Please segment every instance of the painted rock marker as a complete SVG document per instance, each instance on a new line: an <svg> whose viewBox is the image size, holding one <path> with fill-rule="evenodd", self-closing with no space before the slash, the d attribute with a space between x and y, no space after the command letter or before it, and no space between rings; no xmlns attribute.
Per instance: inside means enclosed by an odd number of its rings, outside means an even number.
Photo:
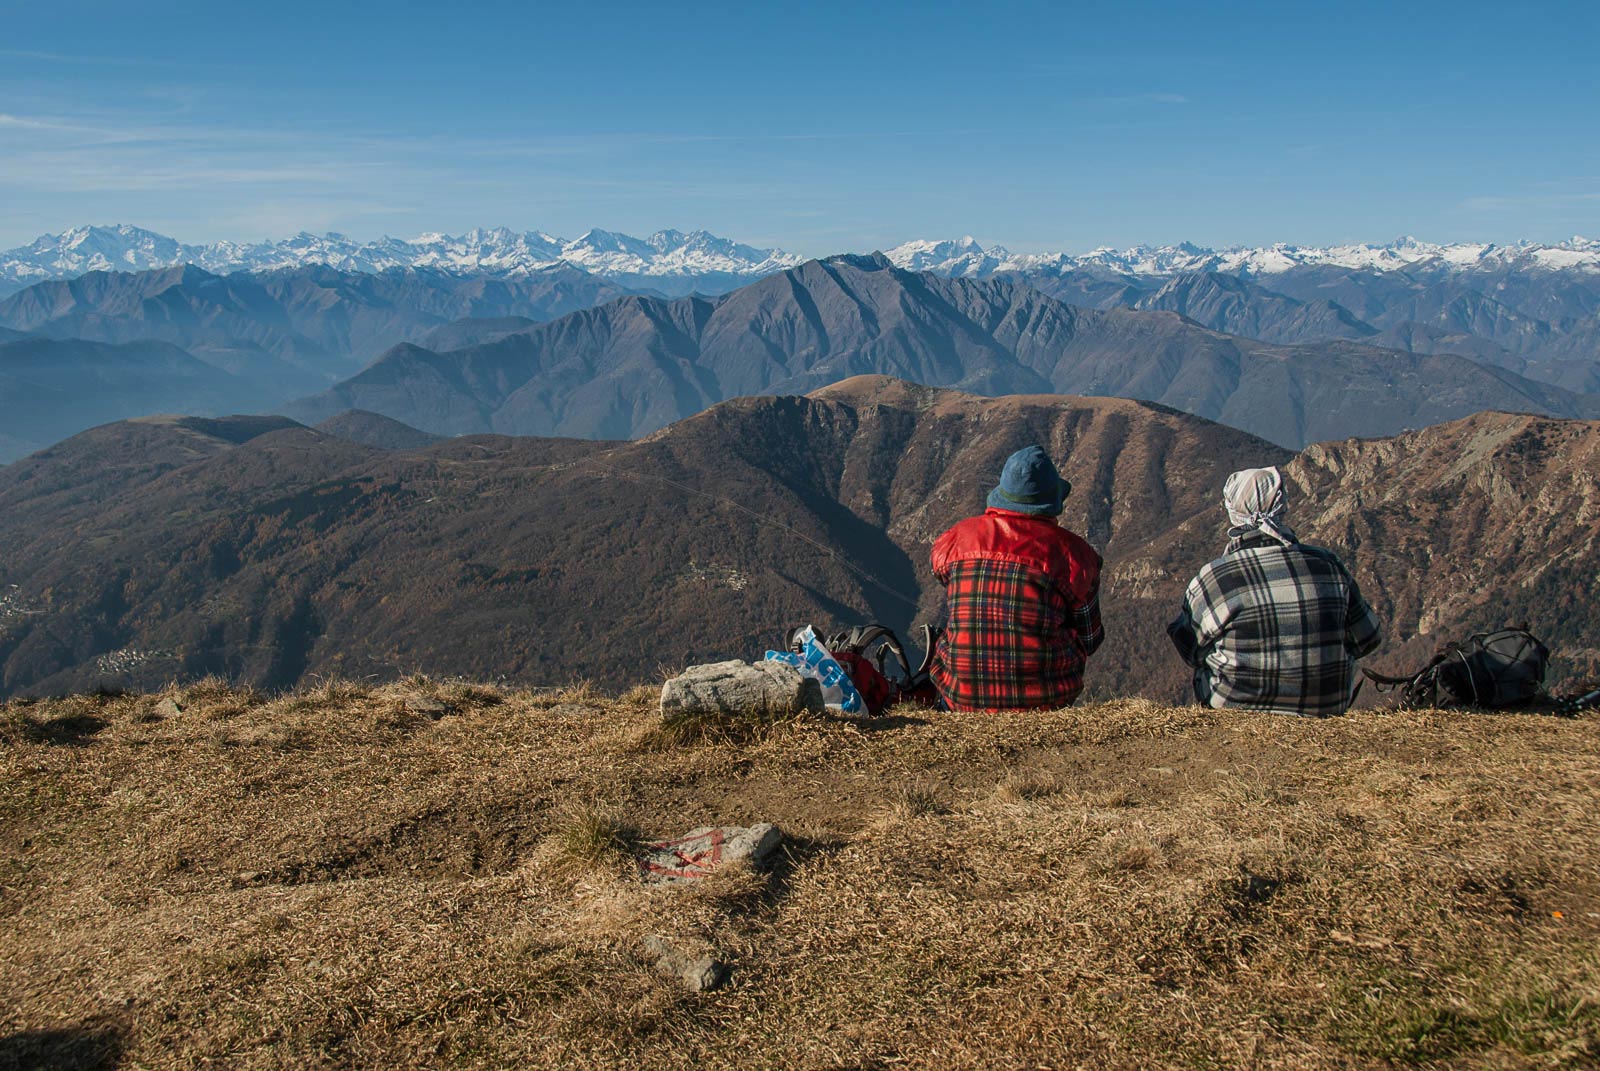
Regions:
<svg viewBox="0 0 1600 1071"><path fill-rule="evenodd" d="M647 844L638 859L640 875L644 881L654 883L676 883L703 879L722 864L742 859L758 865L766 860L782 841L781 830L769 823L760 823L749 827L723 826L697 828L678 838Z"/></svg>

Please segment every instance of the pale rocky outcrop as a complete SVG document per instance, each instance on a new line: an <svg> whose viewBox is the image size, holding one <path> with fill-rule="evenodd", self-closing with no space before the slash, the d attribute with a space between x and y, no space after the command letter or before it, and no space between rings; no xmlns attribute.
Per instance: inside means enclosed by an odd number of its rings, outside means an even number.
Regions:
<svg viewBox="0 0 1600 1071"><path fill-rule="evenodd" d="M664 684L659 709L664 719L696 714L728 714L746 716L792 715L807 711L821 712L824 706L819 684L786 664L766 661L752 664L734 660L691 667Z"/></svg>

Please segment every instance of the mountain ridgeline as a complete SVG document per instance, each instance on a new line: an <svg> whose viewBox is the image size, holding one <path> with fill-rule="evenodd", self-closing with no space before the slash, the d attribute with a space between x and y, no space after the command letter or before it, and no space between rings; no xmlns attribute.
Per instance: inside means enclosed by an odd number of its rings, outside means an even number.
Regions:
<svg viewBox="0 0 1600 1071"><path fill-rule="evenodd" d="M1300 535L1340 550L1391 628L1379 664L1403 664L1441 637L1524 618L1559 649L1566 675L1600 670L1592 579L1600 569L1600 423L1489 413L1389 439L1316 445L1299 453L1151 402L1043 395L989 398L864 376L810 394L731 400L634 442L473 435L428 443L369 413L342 417L318 431L278 418L138 420L100 427L0 471L0 688L6 695L141 685L215 672L264 686L288 686L315 674L392 677L415 671L553 685L585 677L620 687L691 662L760 655L791 624L813 620L819 627L882 620L901 629L937 617L943 596L927 567L929 545L944 527L978 510L1005 456L1027 442L1044 443L1076 484L1064 520L1104 552L1107 645L1090 666L1090 694L1181 698L1186 679L1162 632L1187 577L1221 548L1225 521L1215 503L1226 473L1244 465L1284 464Z"/></svg>
<svg viewBox="0 0 1600 1071"><path fill-rule="evenodd" d="M368 274L315 266L254 274L215 275L190 265L136 273L95 271L73 279L38 284L0 302L0 322L16 330L57 338L79 338L111 343L156 339L177 345L218 366L266 382L285 376L298 383L323 383L347 375L397 342L420 339L461 318L518 316L542 321L613 299L627 291L577 269L559 266L510 278L453 275L419 268Z"/></svg>
<svg viewBox="0 0 1600 1071"><path fill-rule="evenodd" d="M260 384L201 360L170 343L146 341L111 344L75 338L61 339L22 336L10 341L0 338L0 433L0 464L21 457L83 429L136 414L168 411L177 408L206 413L234 412L254 410L262 399Z"/></svg>
<svg viewBox="0 0 1600 1071"><path fill-rule="evenodd" d="M1156 281L1139 280L1115 287L1102 276L1020 276L1016 278L1062 299L1094 308L1119 307L1176 312L1214 330L1280 344L1305 344L1341 339L1416 353L1449 353L1468 357L1548 383L1587 393L1600 390L1600 276L1556 281L1546 276L1535 287L1521 277L1470 280L1491 290L1492 297L1455 275L1423 280L1404 273L1360 273L1318 267L1302 268L1260 281L1217 272L1187 273ZM1544 315L1521 312L1509 302L1524 301Z"/></svg>
<svg viewBox="0 0 1600 1071"><path fill-rule="evenodd" d="M0 465L102 422L156 413L216 414L269 409L356 373L367 361L403 340L457 339L472 324L523 326L615 298L625 291L593 275L560 265L514 278L464 277L419 269L360 274L316 266L257 275L218 276L188 265L139 273L93 272L71 280L36 284L0 304L0 365Z"/></svg>
<svg viewBox="0 0 1600 1071"><path fill-rule="evenodd" d="M1538 269L1538 255L1589 256L1585 249L1534 250L1467 269L1420 259L1374 271L1309 259L1269 274L1249 259L1224 272L1218 256L1193 251L1142 261L978 258L968 248L792 263L666 231L646 242L591 231L579 258L604 276L546 256L545 238L484 233L457 240L440 237L418 265L359 271L316 264L326 242L276 250L273 269L219 275L185 264L135 273L97 270L73 279L37 283L0 302L0 345L41 338L61 344L59 361L35 347L0 352L0 415L28 411L0 435L0 464L101 421L160 412L206 415L278 408L311 423L353 407L378 412L435 435L487 432L615 438L643 435L732 396L808 391L854 374L885 374L989 394L1052 391L1149 399L1225 422L1293 448L1317 440L1386 435L1489 408L1585 418L1600 413L1600 271ZM746 286L712 297L627 292L648 252L651 271L666 271L680 253L706 270L732 255ZM110 235L85 232L69 249L39 252L40 265L99 263L117 251ZM30 371L48 364L85 371L77 391L56 392ZM122 253L137 260L188 254L151 239ZM173 356L153 359L152 343L175 347L214 375ZM932 268L925 274L897 266L897 259Z"/></svg>
<svg viewBox="0 0 1600 1071"><path fill-rule="evenodd" d="M1072 304L1090 308L1126 307L1177 311L1212 329L1282 344L1310 343L1340 338L1422 353L1452 353L1484 360L1537 379L1582 392L1600 391L1600 242L1578 238L1555 245L1435 245L1406 238L1384 246L1360 245L1322 249L1285 246L1217 251L1187 246L1096 251L1080 256L1057 254L1014 255L999 247L983 248L973 241L912 242L888 251L898 266L954 277L1016 279Z"/></svg>
<svg viewBox="0 0 1600 1071"><path fill-rule="evenodd" d="M346 382L283 409L311 423L352 407L377 412L440 435L483 433L618 438L642 436L731 397L806 392L860 374L879 374L989 395L1059 392L1157 401L1294 448L1319 440L1390 434L1495 408L1566 417L1600 416L1600 397L1578 394L1465 358L1382 349L1342 340L1295 346L1273 345L1212 331L1173 311L1074 308L1012 278L970 280L904 271L879 255L808 262L721 297L667 300L633 296L446 352L401 344Z"/></svg>

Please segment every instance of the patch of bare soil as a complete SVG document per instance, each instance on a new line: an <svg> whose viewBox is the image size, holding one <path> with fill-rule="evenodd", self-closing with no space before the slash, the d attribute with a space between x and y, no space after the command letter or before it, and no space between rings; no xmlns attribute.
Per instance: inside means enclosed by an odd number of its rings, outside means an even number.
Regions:
<svg viewBox="0 0 1600 1071"><path fill-rule="evenodd" d="M0 1067L650 1067L1581 1068L1600 1062L1600 723L1535 717L1369 712L1324 722L1123 702L1045 713L986 716L905 711L870 724L825 717L688 736L662 731L648 688L611 699L582 689L539 695L419 680L373 689L337 683L274 698L206 683L157 695L83 697L0 707ZM732 866L691 888L647 887L635 877L631 846L704 824L777 822L788 843L768 872ZM700 994L657 972L647 937L729 966L726 986Z"/></svg>

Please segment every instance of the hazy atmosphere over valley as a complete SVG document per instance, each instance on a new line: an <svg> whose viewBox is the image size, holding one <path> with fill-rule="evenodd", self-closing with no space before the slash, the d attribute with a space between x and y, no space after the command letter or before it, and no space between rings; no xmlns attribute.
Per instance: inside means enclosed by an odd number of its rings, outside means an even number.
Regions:
<svg viewBox="0 0 1600 1071"><path fill-rule="evenodd" d="M710 5L224 6L65 0L10 9L0 41L0 1068L537 1068L1554 1068L1600 1067L1600 10L1589 4L1044 4Z"/></svg>

